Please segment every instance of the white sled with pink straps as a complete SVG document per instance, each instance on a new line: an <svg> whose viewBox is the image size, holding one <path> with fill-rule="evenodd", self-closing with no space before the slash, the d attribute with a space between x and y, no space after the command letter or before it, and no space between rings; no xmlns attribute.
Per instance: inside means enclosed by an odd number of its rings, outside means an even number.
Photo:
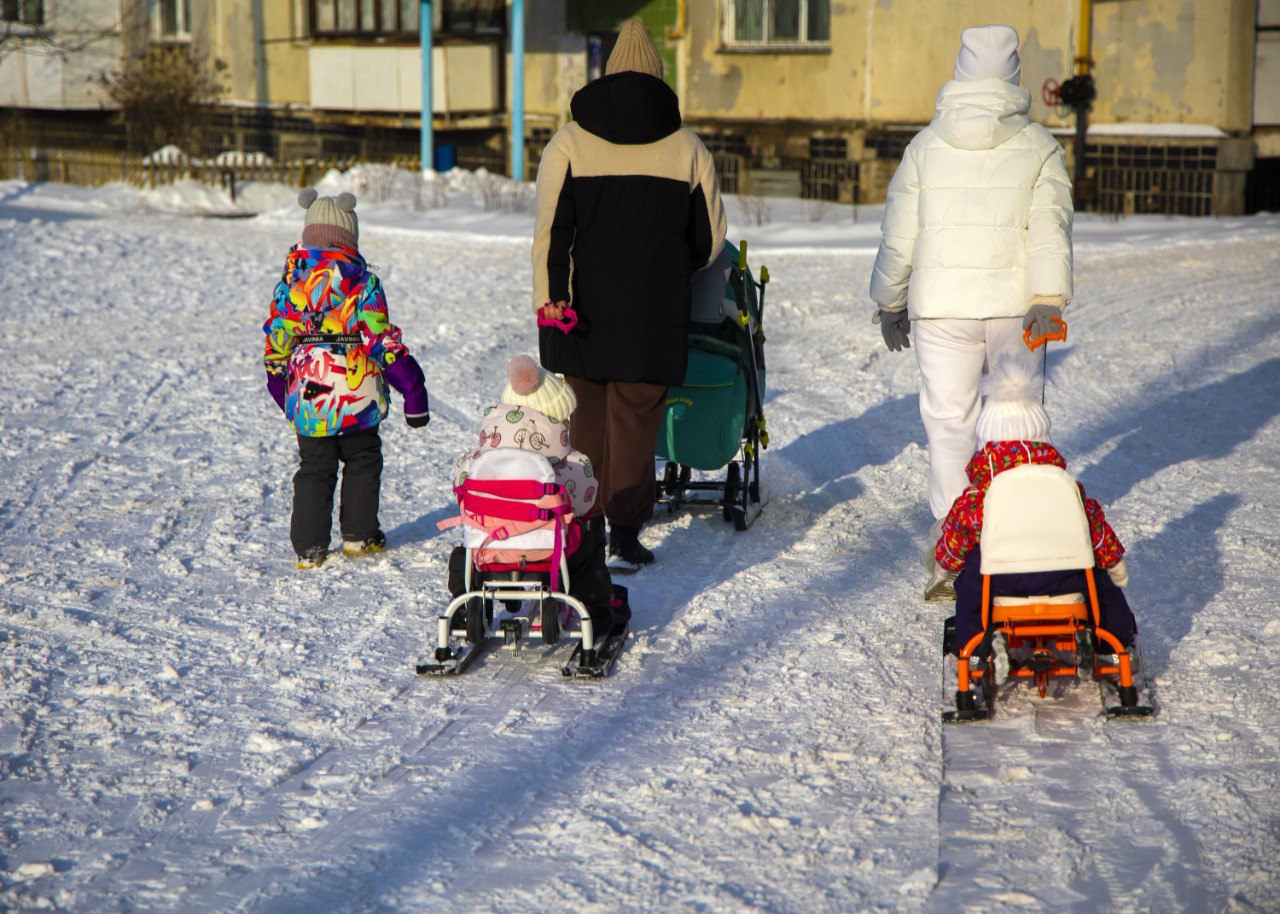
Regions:
<svg viewBox="0 0 1280 914"><path fill-rule="evenodd" d="M470 474L454 489L461 514L438 525L441 529L462 525L466 557L465 592L453 599L438 617L433 658L416 666L421 675L450 675L461 673L486 647L498 641L518 652L526 636L538 632L543 643L553 645L568 636L580 640L561 673L571 677L600 678L607 674L619 647L607 633L597 638L585 605L569 594L568 554L577 546L578 533L568 493L557 480L551 462L530 450L502 447L485 452L473 462ZM566 632L561 623L565 609L576 612L579 622L578 632Z"/></svg>

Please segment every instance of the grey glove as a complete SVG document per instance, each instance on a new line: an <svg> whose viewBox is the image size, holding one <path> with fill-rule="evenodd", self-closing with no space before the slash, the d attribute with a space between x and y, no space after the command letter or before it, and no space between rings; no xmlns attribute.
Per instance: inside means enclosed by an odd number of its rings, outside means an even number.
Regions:
<svg viewBox="0 0 1280 914"><path fill-rule="evenodd" d="M1032 341L1056 332L1058 328L1054 322L1062 320L1065 299L1061 296L1035 296L1027 312L1024 316L1022 326L1024 330L1030 329Z"/></svg>
<svg viewBox="0 0 1280 914"><path fill-rule="evenodd" d="M879 324L886 347L890 350L896 352L910 347L909 335L910 329L910 322L906 308L896 311L879 310L873 317L873 323Z"/></svg>

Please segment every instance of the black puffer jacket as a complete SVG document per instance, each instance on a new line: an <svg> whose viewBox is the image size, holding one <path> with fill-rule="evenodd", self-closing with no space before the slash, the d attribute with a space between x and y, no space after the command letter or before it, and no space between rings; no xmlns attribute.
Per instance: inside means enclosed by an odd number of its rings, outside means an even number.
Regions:
<svg viewBox="0 0 1280 914"><path fill-rule="evenodd" d="M537 217L533 250L534 302L570 301L579 313L580 325L567 337L556 330L542 330L540 341L542 362L549 370L591 380L636 381L673 385L683 382L687 356L691 274L719 254L727 226L711 155L693 132L682 126L676 96L661 79L635 72L623 72L596 80L575 94L571 105L575 121L558 130L543 155L537 181Z"/></svg>

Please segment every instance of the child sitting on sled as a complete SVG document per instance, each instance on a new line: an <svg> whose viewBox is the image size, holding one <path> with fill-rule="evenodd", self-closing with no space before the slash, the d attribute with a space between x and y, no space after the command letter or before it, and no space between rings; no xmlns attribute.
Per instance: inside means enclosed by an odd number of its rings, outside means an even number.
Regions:
<svg viewBox="0 0 1280 914"><path fill-rule="evenodd" d="M573 391L563 380L543 369L530 355L519 355L508 364L508 381L497 404L484 408L477 443L457 461L453 482L456 488L468 477L472 463L490 448L515 447L536 452L553 464L556 480L568 493L580 540L567 557L571 595L582 601L591 616L593 631L603 633L624 631L631 612L619 588L613 588L607 564L604 519L595 509L599 489L590 463L584 455L570 447L569 418L578 404ZM449 565L449 591L454 598L465 592L466 548L457 546L451 554Z"/></svg>
<svg viewBox="0 0 1280 914"><path fill-rule="evenodd" d="M1037 375L1032 361L1013 352L1000 355L982 384L985 401L976 425L981 446L965 468L970 484L953 504L942 525L934 553L940 567L958 573L956 580L955 644L963 645L982 630L981 605L982 580L980 542L984 496L995 475L1024 464L1049 464L1066 470L1066 461L1050 441L1050 419L1038 399ZM1086 496L1082 485L1080 491L1090 528L1096 565L1101 572L1095 573L1101 626L1117 637L1123 646L1130 646L1136 633L1136 622L1122 590L1129 580L1122 545L1108 523L1098 502ZM1083 570L991 575L991 596L1050 596L1085 592L1088 588Z"/></svg>

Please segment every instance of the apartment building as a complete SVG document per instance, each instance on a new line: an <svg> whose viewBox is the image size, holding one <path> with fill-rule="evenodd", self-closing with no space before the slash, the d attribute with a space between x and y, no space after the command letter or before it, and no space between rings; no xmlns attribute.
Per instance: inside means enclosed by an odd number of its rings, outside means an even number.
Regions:
<svg viewBox="0 0 1280 914"><path fill-rule="evenodd" d="M1280 206L1280 0L524 0L524 93L530 176L550 134L568 119L572 92L602 72L618 28L627 18L640 17L657 43L685 115L721 159L724 183L734 191L878 202L908 139L932 117L935 92L950 76L960 30L969 25L1003 21L1022 35L1023 85L1033 94L1032 117L1059 133L1072 156L1075 116L1054 94L1081 56L1081 4L1091 8L1090 53L1096 88L1085 155L1093 207L1104 211L1224 214ZM108 134L112 113L94 77L153 42L184 43L226 63L227 96L208 119L207 144L280 156L346 154L377 158L417 152L421 101L420 0L60 0L0 0L0 107L29 121L90 124ZM514 88L510 0L433 0L433 120L441 163L505 169Z"/></svg>

